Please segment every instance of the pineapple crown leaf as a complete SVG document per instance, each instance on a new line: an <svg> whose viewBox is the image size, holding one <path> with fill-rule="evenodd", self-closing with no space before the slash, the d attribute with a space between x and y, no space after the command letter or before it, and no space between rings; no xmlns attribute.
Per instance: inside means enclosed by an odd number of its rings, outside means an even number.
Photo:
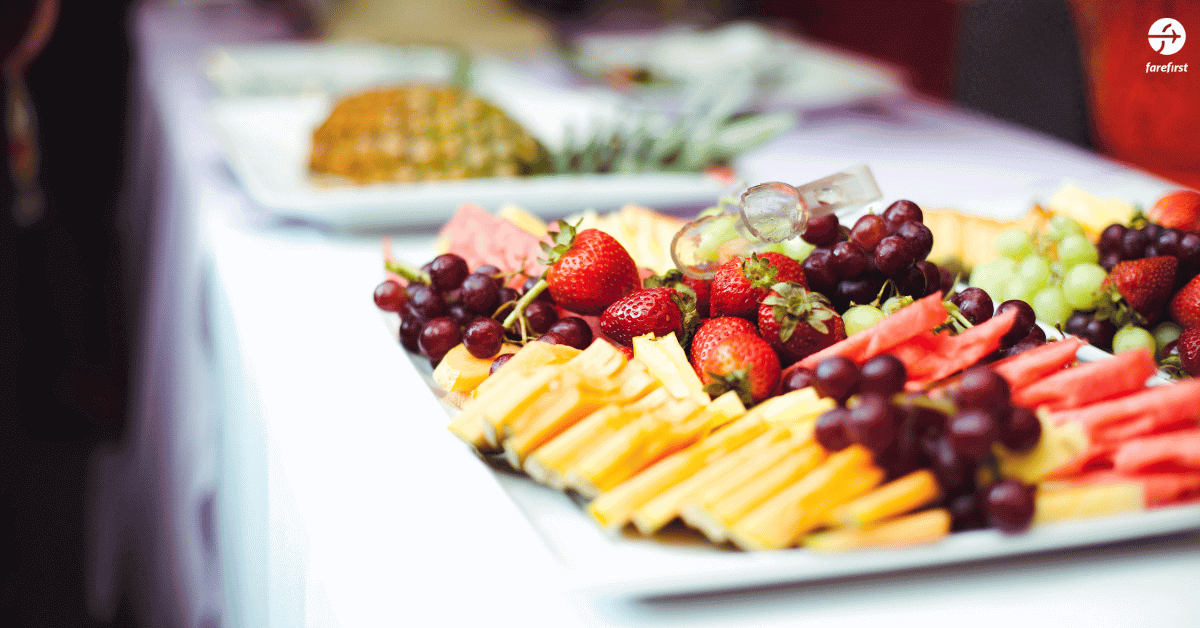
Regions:
<svg viewBox="0 0 1200 628"><path fill-rule="evenodd" d="M772 316L780 326L779 337L782 342L787 342L794 334L799 324L804 323L822 335L829 334L829 328L826 323L837 315L830 306L827 298L822 294L806 290L802 285L792 282L781 282L772 286L773 293L763 299L764 304L773 306Z"/></svg>
<svg viewBox="0 0 1200 628"><path fill-rule="evenodd" d="M563 220L557 220L559 231L550 232L552 243L540 242L539 244L546 257L538 259L538 262L546 266L551 266L571 249L577 235L577 229L579 222L573 225Z"/></svg>

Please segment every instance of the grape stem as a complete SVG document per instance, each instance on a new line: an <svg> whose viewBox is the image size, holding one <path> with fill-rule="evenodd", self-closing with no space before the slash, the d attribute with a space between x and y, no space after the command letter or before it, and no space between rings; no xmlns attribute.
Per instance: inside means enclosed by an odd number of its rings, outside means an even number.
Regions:
<svg viewBox="0 0 1200 628"><path fill-rule="evenodd" d="M389 260L385 260L384 265L387 270L400 276L410 283L415 283L428 285L431 281L428 274L420 270L397 261Z"/></svg>
<svg viewBox="0 0 1200 628"><path fill-rule="evenodd" d="M513 311L505 319L502 325L505 330L510 329L515 322L520 318L528 305L538 298L548 287L546 280L542 278L532 287L517 301Z"/></svg>

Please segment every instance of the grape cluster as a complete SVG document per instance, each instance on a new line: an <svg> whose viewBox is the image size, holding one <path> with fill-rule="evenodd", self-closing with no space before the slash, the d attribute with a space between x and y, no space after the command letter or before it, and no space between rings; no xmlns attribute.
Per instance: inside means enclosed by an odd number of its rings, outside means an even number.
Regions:
<svg viewBox="0 0 1200 628"><path fill-rule="evenodd" d="M899 294L919 298L943 289L943 275L937 266L925 259L933 247L933 233L924 225L922 210L912 201L899 200L888 207L881 215L869 214L863 216L849 229L842 228L836 215L826 214L810 219L801 237L806 242L816 247L803 262L806 278L811 288L828 296L839 313L846 312L851 304L869 304L876 300L888 279L894 284Z"/></svg>
<svg viewBox="0 0 1200 628"><path fill-rule="evenodd" d="M1099 264L1106 270L1111 270L1118 262L1167 255L1176 257L1179 261L1177 276L1177 288L1183 285L1200 272L1200 233L1164 227L1154 223L1147 223L1139 228L1130 227L1120 224L1112 224L1105 228L1100 237L1097 246L1100 255Z"/></svg>
<svg viewBox="0 0 1200 628"><path fill-rule="evenodd" d="M542 292L526 309L521 324L506 330L501 322L512 309L517 301L537 280L531 278L518 290L505 286L507 275L494 265L481 265L471 271L463 257L448 252L436 257L412 275L421 279L410 281L406 287L394 280L386 280L377 286L373 297L378 308L401 315L399 338L406 351L425 355L435 367L451 349L462 343L470 354L481 359L496 356L506 339L519 342L532 338L552 343L584 348L592 341L592 330L585 320L575 317L559 318L558 310L547 292Z"/></svg>
<svg viewBox="0 0 1200 628"><path fill-rule="evenodd" d="M1007 380L984 366L965 371L948 399L934 399L923 395L901 394L907 377L901 360L886 354L870 359L860 367L847 358L836 356L820 362L815 369L792 377L807 380L821 396L834 399L839 405L818 417L814 427L814 438L828 451L837 451L856 443L870 449L890 479L924 468L932 469L941 487L943 504L952 513L955 530L993 527L1009 533L1026 529L1032 519L1034 508L1034 489L1014 480L997 477L992 447L998 443L1012 452L1029 452L1041 439L1041 423L1029 409L1012 405ZM991 481L983 481L981 469L992 470Z"/></svg>

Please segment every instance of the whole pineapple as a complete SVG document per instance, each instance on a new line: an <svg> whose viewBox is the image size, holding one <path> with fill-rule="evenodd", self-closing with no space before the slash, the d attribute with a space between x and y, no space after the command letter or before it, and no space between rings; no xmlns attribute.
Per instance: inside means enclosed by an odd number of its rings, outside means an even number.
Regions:
<svg viewBox="0 0 1200 628"><path fill-rule="evenodd" d="M538 174L549 170L549 161L544 147L518 124L493 105L459 88L415 84L351 95L339 101L326 121L314 131L310 167L313 173L339 175L360 183L381 182L411 182Z"/></svg>

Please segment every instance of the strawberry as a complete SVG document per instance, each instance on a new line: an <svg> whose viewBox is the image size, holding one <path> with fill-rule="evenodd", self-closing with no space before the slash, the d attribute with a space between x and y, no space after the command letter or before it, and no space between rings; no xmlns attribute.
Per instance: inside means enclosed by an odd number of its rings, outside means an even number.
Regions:
<svg viewBox="0 0 1200 628"><path fill-rule="evenodd" d="M1184 331L1178 339L1178 349L1181 366L1188 374L1194 377L1200 377L1200 326L1192 326Z"/></svg>
<svg viewBox="0 0 1200 628"><path fill-rule="evenodd" d="M781 369L778 357L768 343L756 334L747 332L728 336L716 344L703 363L698 364L702 369L705 392L714 397L733 389L748 408L770 396L778 385Z"/></svg>
<svg viewBox="0 0 1200 628"><path fill-rule="evenodd" d="M575 226L559 221L560 230L554 235L552 244L542 243L542 247L547 256L546 260L539 260L548 266L544 278L551 296L558 305L573 312L590 315L599 314L614 302L641 287L637 266L625 248L611 236L597 229L587 229L577 232Z"/></svg>
<svg viewBox="0 0 1200 628"><path fill-rule="evenodd" d="M1172 256L1159 256L1120 262L1112 268L1102 285L1102 289L1108 294L1108 300L1101 303L1097 318L1110 318L1119 328L1131 320L1145 324L1157 322L1172 293L1179 260ZM1127 307L1120 306L1123 299ZM1126 310L1132 308L1132 314Z"/></svg>
<svg viewBox="0 0 1200 628"><path fill-rule="evenodd" d="M793 259L777 252L768 252L760 254L751 254L750 258L734 257L723 264L716 270L711 284L710 313L713 317L726 316L737 316L751 320L756 320L758 305L776 283L794 281L807 289L808 285L801 264Z"/></svg>
<svg viewBox="0 0 1200 628"><path fill-rule="evenodd" d="M1185 329L1200 326L1200 275L1196 275L1173 296L1168 306L1168 312L1171 318Z"/></svg>
<svg viewBox="0 0 1200 628"><path fill-rule="evenodd" d="M697 330L692 340L690 352L692 364L699 376L703 379L704 373L700 365L706 363L710 358L710 354L719 342L732 335L740 333L757 333L756 326L745 319L737 317L720 317L707 320Z"/></svg>
<svg viewBox="0 0 1200 628"><path fill-rule="evenodd" d="M810 292L801 285L789 282L776 284L760 306L758 312L758 326L760 334L778 354L784 367L846 338L843 320L832 308L827 298L817 292Z"/></svg>
<svg viewBox="0 0 1200 628"><path fill-rule="evenodd" d="M1189 190L1181 190L1167 194L1158 200L1155 204L1147 213L1147 217L1153 222L1167 228L1173 228L1188 231L1200 231L1200 192Z"/></svg>
<svg viewBox="0 0 1200 628"><path fill-rule="evenodd" d="M661 287L671 287L684 293L690 290L695 299L697 318L704 319L709 317L710 289L710 281L695 278L685 275L677 269L671 269L661 275L655 275L645 278L644 283L646 288Z"/></svg>
<svg viewBox="0 0 1200 628"><path fill-rule="evenodd" d="M650 333L657 337L674 332L682 345L685 339L685 319L695 320L693 296L668 287L659 287L639 290L621 298L604 310L600 320L600 330L608 337L623 345L629 345L634 337Z"/></svg>

